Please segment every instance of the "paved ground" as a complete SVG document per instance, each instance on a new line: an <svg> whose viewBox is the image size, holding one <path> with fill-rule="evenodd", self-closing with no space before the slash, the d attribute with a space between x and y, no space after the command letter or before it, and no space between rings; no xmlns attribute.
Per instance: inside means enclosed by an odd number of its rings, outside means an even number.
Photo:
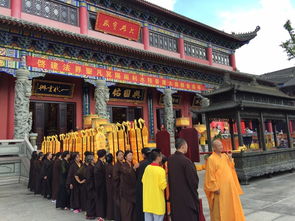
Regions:
<svg viewBox="0 0 295 221"><path fill-rule="evenodd" d="M245 194L241 197L247 221L295 221L295 174L287 173L277 175L272 178L262 178L254 180L248 185L243 187ZM46 220L71 221L85 220L84 214L74 214L73 212L56 209L51 201L43 199L39 196L35 196L26 189L24 185L18 184L19 185L1 186L0 189L0 221L13 221L17 220L28 221ZM205 216L209 217L208 208L206 199L202 190L200 190L200 195L203 199ZM203 184L203 178L204 172L199 173L201 182L200 184L201 188Z"/></svg>

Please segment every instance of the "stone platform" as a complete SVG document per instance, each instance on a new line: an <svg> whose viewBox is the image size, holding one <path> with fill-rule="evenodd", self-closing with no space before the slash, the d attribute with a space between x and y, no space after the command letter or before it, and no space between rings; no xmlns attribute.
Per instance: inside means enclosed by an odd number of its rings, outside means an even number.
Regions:
<svg viewBox="0 0 295 221"><path fill-rule="evenodd" d="M295 190L294 186L295 180L295 173L280 173L271 178L262 177L258 179L253 179L250 185L241 186L246 194L241 197L247 221L295 221ZM54 204L50 201L44 199L40 196L36 196L28 191L24 185L20 184L0 186L0 207L1 221L16 221L20 220L25 221L35 221L44 220L49 221L53 220L66 221L78 221L85 220L84 214L75 214L69 211L63 211L55 208ZM202 192L204 171L199 173L200 181L200 196L203 200L204 208L204 212L208 221L209 221L209 212L206 199L203 190Z"/></svg>

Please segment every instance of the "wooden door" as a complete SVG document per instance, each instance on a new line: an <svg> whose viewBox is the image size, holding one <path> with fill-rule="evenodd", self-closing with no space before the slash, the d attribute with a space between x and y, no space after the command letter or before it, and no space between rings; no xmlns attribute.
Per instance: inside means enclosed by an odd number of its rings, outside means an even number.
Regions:
<svg viewBox="0 0 295 221"><path fill-rule="evenodd" d="M66 133L67 133L67 103L59 103L58 106L58 110L57 125L59 130L59 134Z"/></svg>
<svg viewBox="0 0 295 221"><path fill-rule="evenodd" d="M40 103L36 102L37 103L33 103L34 108L33 109L33 131L37 133L38 133L37 142L38 150L39 148L40 150L44 135L44 130L45 124L44 126L45 120L45 107L44 103Z"/></svg>

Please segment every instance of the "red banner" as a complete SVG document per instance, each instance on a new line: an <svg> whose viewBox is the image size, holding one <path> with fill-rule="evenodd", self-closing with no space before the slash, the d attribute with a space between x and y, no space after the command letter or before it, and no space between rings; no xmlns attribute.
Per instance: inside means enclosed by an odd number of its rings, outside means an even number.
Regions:
<svg viewBox="0 0 295 221"><path fill-rule="evenodd" d="M67 73L68 74L81 75L89 77L101 77L105 78L110 81L119 82L124 82L134 84L139 84L154 87L171 87L177 89L187 90L194 91L198 91L205 90L205 86L201 84L190 82L180 80L154 76L135 73L128 73L120 71L111 70L82 65L74 63L59 61L36 57L28 56L26 58L27 66L48 70L55 72Z"/></svg>
<svg viewBox="0 0 295 221"><path fill-rule="evenodd" d="M141 28L141 24L137 22L121 17L107 13L99 11L97 14L96 22L95 26L95 30L115 35L126 38L128 39L137 41L139 38L139 36Z"/></svg>

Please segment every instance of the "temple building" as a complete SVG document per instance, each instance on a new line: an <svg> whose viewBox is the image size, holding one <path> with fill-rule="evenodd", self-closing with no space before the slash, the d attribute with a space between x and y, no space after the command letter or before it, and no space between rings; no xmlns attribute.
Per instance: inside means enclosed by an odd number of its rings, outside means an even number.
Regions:
<svg viewBox="0 0 295 221"><path fill-rule="evenodd" d="M71 0L1 0L0 5L0 103L1 110L0 119L0 139L21 138L31 132L39 133L37 142L39 148L43 137L83 128L83 117L94 113L115 123L143 118L148 126L150 140L155 139L155 134L164 124L169 132L173 131L174 119L180 117L188 117L191 125L202 121L201 114L196 111L200 108L200 93L217 88L223 84L225 74L232 79L252 82L253 76L238 71L235 58L235 51L253 39L259 30L259 26L252 32L240 34L229 34L142 0L91 0L87 1ZM268 81L258 78L257 83L268 85Z"/></svg>

